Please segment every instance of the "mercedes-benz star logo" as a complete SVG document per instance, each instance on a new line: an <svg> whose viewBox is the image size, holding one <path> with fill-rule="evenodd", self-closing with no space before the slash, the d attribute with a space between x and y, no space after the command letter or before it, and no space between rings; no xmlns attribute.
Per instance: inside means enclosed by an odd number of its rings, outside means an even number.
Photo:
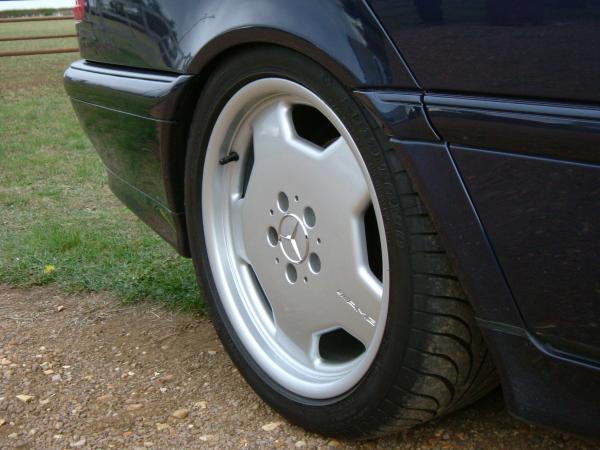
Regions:
<svg viewBox="0 0 600 450"><path fill-rule="evenodd" d="M309 244L307 231L301 219L293 214L286 214L280 221L278 233L280 245L282 251L286 257L291 263L298 264L305 260L308 254L308 244Z"/></svg>

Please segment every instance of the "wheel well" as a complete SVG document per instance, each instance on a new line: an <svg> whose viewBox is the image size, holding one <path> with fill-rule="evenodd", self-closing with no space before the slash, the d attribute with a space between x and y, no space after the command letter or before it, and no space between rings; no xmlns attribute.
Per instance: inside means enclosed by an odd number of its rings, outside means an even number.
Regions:
<svg viewBox="0 0 600 450"><path fill-rule="evenodd" d="M274 47L278 45L262 42L252 42L250 43L243 43L230 47L215 55L203 65L201 69L186 84L184 90L180 95L179 100L175 107L173 116L177 124L173 138L165 156L163 156L163 170L167 193L171 209L183 217L185 212L185 164L188 138L195 107L201 95L206 82L215 69L224 61L239 53L258 47ZM184 256L190 256L187 234L187 226L185 220L180 220L177 226L177 233L180 234L178 241L182 243L177 250ZM337 74L339 79L349 81L347 72L340 68ZM288 48L293 51L299 51L294 48ZM310 55L302 54L314 60Z"/></svg>

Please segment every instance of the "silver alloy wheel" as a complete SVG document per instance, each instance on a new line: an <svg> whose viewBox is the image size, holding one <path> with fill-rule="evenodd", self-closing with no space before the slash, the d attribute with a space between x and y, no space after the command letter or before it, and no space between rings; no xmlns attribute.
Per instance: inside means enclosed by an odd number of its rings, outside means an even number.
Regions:
<svg viewBox="0 0 600 450"><path fill-rule="evenodd" d="M202 181L202 208L204 232L211 271L225 312L238 338L254 360L269 377L295 394L314 399L327 399L345 393L358 383L368 370L379 348L387 318L389 283L388 257L381 212L365 165L355 143L339 118L317 95L299 84L281 78L264 78L245 85L227 102L216 121L207 146ZM298 105L307 105L319 111L339 133L339 137L324 148L300 137L294 127L292 109ZM381 274L377 277L370 268L364 222L365 211L372 204L378 227L382 262ZM353 340L363 347L348 357L346 348L339 348L339 356L323 358L320 342L338 329L351 339L341 340L341 347ZM235 150L240 160L221 166L219 160Z"/></svg>

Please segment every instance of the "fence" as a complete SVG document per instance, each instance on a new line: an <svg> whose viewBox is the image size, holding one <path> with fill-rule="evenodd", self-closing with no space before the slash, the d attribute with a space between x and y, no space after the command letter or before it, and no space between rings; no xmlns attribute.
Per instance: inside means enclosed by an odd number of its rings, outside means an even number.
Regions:
<svg viewBox="0 0 600 450"><path fill-rule="evenodd" d="M81 50L77 47L70 48L60 48L4 52L0 52L0 57L24 56L65 53L78 52ZM27 22L31 22L55 20L74 20L74 16L50 16L48 17L25 17L4 19L0 19L0 25L4 23ZM77 34L64 34L62 35L25 36L0 38L0 42L35 40L47 39L66 38L77 37Z"/></svg>

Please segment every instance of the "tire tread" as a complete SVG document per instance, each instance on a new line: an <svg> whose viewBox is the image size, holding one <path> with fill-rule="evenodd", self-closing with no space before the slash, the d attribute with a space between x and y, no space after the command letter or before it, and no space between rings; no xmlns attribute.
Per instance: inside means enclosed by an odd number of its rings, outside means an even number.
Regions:
<svg viewBox="0 0 600 450"><path fill-rule="evenodd" d="M411 330L407 352L397 379L384 406L388 412L387 417L376 430L367 432L363 437L375 437L408 429L416 424L412 421L417 418L409 412L417 410L427 411L427 421L465 406L484 396L498 385L498 380L496 371L480 331L475 321L471 306L454 271L441 239L426 208L394 151L389 146L389 142L378 125L371 120L371 124L380 141L388 167L392 173L400 205L409 235L408 239L411 253L413 288L414 292Z"/></svg>

